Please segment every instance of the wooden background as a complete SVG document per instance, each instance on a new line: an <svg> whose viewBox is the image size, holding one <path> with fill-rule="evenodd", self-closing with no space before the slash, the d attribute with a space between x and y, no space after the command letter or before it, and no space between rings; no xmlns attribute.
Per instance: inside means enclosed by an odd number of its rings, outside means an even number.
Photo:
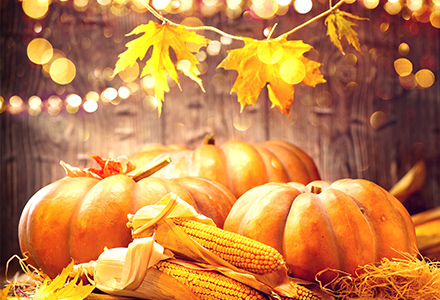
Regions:
<svg viewBox="0 0 440 300"><path fill-rule="evenodd" d="M356 22L363 54L345 44L346 56L342 55L327 37L323 19L300 31L290 38L301 39L315 48L307 56L324 64L320 69L328 82L315 87L297 86L290 119L271 106L264 88L255 106L246 107L242 113L235 94L229 94L237 73L216 68L228 50L243 46L238 41L222 48L219 55L207 57L208 71L200 76L207 93L202 92L196 83L180 75L182 91L174 86L166 96L161 118L142 104L146 93L140 91L118 105L100 103L98 110L90 114L82 111L72 115L63 110L56 116L50 116L45 110L39 116L32 116L25 112L14 115L4 112L0 113L0 139L1 255L0 260L2 277L6 261L14 254L19 254L17 227L21 212L28 199L40 188L64 176L59 160L78 167L95 166L87 154L97 154L107 158L130 154L149 144L184 144L193 148L201 143L205 134L214 133L218 144L233 139L256 142L272 139L286 140L300 146L314 158L323 179L331 181L345 177L369 179L389 189L421 158L427 162L427 179L422 190L410 198L406 205L411 214L440 205L439 195L440 121L439 31L428 24L408 22L400 16L387 16L381 7L374 10L367 10L354 3L341 8L371 20ZM51 28L51 32L35 33L32 29L36 21L25 16L19 2L15 0L1 1L1 96L6 100L14 94L26 99L35 94L43 99L64 90L42 75L41 67L29 62L26 53L26 46L32 39L45 34L54 47L63 50L78 68L75 80L67 86L61 96L74 92L83 97L89 91L101 92L106 87L119 88L123 83L117 76L112 82L100 79L92 82L88 79L94 71L114 66L118 54L125 50L125 43L132 38L123 36L139 24L145 23L152 18L149 14L132 12L120 18L108 13L75 12L70 2L51 4L48 16L40 21L44 28ZM241 18L232 20L221 14L206 18L198 16L207 25L212 25L235 35L253 36L261 40L264 27L278 23L275 37L325 9L325 4L315 3L314 11L305 16L294 13L291 8L287 15L270 20L245 21ZM413 62L415 71L428 64L436 77L436 83L428 89L407 90L402 88L392 62L400 56L397 50L401 42L407 42L411 50L407 57ZM370 125L370 118L376 110L386 114L386 123L377 130ZM221 37L211 32L204 32L207 38L217 40ZM384 21L391 25L386 32L381 32L379 28ZM170 18L178 23L183 17L173 14ZM111 38L103 37L104 30L112 30ZM322 99L330 99L327 105L322 105ZM249 128L243 132L236 128Z"/></svg>

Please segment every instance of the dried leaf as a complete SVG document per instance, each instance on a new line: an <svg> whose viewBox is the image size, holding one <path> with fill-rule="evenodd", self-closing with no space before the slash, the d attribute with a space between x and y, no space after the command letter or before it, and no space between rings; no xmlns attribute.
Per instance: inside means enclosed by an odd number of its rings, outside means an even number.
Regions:
<svg viewBox="0 0 440 300"><path fill-rule="evenodd" d="M99 156L95 155L89 155L97 162L101 169L89 168L81 169L77 167L74 167L68 164L63 161L59 161L65 171L67 176L72 177L89 177L98 179L102 179L113 175L122 174L126 174L134 170L135 166L129 161L127 157L121 156L116 159L103 159Z"/></svg>
<svg viewBox="0 0 440 300"><path fill-rule="evenodd" d="M362 52L360 46L358 36L353 27L358 25L345 18L347 17L352 19L363 20L369 20L366 18L362 18L347 12L341 11L339 9L335 9L325 20L325 24L327 25L327 35L329 35L330 39L341 52L345 55L341 42L342 37L345 37L349 43L353 45L353 46L357 51Z"/></svg>
<svg viewBox="0 0 440 300"><path fill-rule="evenodd" d="M83 285L82 282L76 284L79 276L79 272L74 279L68 281L68 278L73 270L74 262L72 261L56 278L51 281L49 278L46 278L40 287L36 291L32 298L35 299L43 299L47 300L51 299L64 300L62 299L75 300L80 300L85 298L94 290L95 286L93 285Z"/></svg>
<svg viewBox="0 0 440 300"><path fill-rule="evenodd" d="M157 24L151 21L147 24L142 24L137 27L127 35L139 34L143 35L127 43L127 50L120 54L114 70L114 76L126 68L134 65L137 59L143 60L149 48L154 47L151 56L147 61L140 77L150 75L154 78L155 84L155 92L158 102L158 111L160 116L165 92L169 92L169 86L167 80L168 76L179 85L178 75L175 66L170 57L169 48L173 49L176 56L177 62L185 61L189 62L189 66L181 69L184 74L199 84L200 88L204 91L201 79L197 77L200 73L197 68L198 60L187 47L188 42L203 46L207 45L208 40L194 32L186 31L182 25L172 25L168 23L162 24Z"/></svg>
<svg viewBox="0 0 440 300"><path fill-rule="evenodd" d="M228 56L217 67L221 68L238 71L238 76L232 88L231 93L236 92L242 111L245 106L255 104L262 89L267 85L270 100L275 107L279 108L281 112L288 116L293 102L294 92L294 85L300 83L312 86L325 81L319 70L320 63L306 59L303 55L314 47L297 40L287 41L287 37L285 36L278 39L260 41L248 38L242 38L246 45L242 48L228 51Z"/></svg>

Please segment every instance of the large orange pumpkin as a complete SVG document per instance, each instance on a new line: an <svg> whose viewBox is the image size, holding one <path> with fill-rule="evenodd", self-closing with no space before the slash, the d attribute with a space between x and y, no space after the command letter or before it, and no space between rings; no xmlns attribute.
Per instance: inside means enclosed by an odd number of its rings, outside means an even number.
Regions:
<svg viewBox="0 0 440 300"><path fill-rule="evenodd" d="M314 281L317 273L327 268L331 268L353 274L357 266L380 261L383 258L401 257L399 251L415 254L417 249L415 231L410 215L401 203L384 189L370 181L358 179L342 179L329 184L321 181L313 182L306 186L296 183L269 183L251 189L236 201L225 222L224 229L238 233L260 241L277 249L284 257L291 275L298 278ZM318 278L325 283L329 282L336 273L324 272Z"/></svg>
<svg viewBox="0 0 440 300"><path fill-rule="evenodd" d="M172 178L186 176L193 176L202 177L217 181L224 185L238 197L251 188L269 182L287 182L291 181L306 184L314 180L320 180L319 173L312 158L298 147L288 142L275 140L253 144L240 141L229 141L220 146L215 146L213 138L207 136L204 144L192 150L180 145L161 146L149 146L129 157L138 167L150 164L151 160L161 155L170 155L172 162L168 167L159 171L154 175L166 178Z"/></svg>
<svg viewBox="0 0 440 300"><path fill-rule="evenodd" d="M217 182L202 178L181 178L172 180L155 177L148 177L137 181L139 177L134 178L125 174L118 162L96 159L103 166L102 170L81 170L67 166L67 176L44 187L40 190L29 200L22 213L19 225L19 240L22 253L29 257L29 262L51 277L55 276L74 259L76 263L87 262L98 258L106 246L110 248L128 245L132 240L131 233L127 226L127 214L134 213L141 207L155 203L168 193L173 192L192 205L201 213L213 219L216 224L221 228L229 211L236 199L230 191Z"/></svg>

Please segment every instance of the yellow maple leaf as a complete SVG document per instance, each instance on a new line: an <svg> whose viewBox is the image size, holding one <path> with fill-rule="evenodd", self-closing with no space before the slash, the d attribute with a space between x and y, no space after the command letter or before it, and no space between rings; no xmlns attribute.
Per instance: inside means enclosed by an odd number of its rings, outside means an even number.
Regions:
<svg viewBox="0 0 440 300"><path fill-rule="evenodd" d="M207 39L193 32L187 31L182 25L164 24L158 24L151 21L149 23L140 25L127 35L144 34L126 44L127 50L120 54L114 70L114 76L126 68L134 65L137 59L143 60L149 48L153 46L151 57L147 60L140 77L150 75L154 78L155 86L155 92L158 103L158 111L160 116L165 92L169 92L169 86L167 80L168 76L178 84L179 84L178 74L175 65L170 57L169 48L173 49L176 56L177 62L189 62L188 67L181 68L183 73L199 84L200 88L204 91L201 79L197 76L201 74L196 66L200 63L191 51L190 51L185 43L190 42L202 46L206 46L208 42Z"/></svg>
<svg viewBox="0 0 440 300"><path fill-rule="evenodd" d="M35 293L32 297L34 299L40 299L51 300L49 299L60 300L64 299L73 300L80 300L85 298L94 290L95 286L93 285L83 285L82 282L76 284L77 280L78 282L79 273L76 273L76 276L66 284L66 282L73 270L74 264L73 259L72 262L56 277L51 281L47 277L44 281L41 286L37 289Z"/></svg>
<svg viewBox="0 0 440 300"><path fill-rule="evenodd" d="M255 104L262 89L267 85L269 98L273 106L277 107L283 113L288 116L293 102L294 92L294 85L301 83L312 86L316 86L316 84L326 82L319 70L320 63L305 58L303 54L314 48L298 40L293 40L287 41L286 35L278 39L272 39L261 41L248 38L243 38L245 45L243 48L230 50L227 56L217 67L221 68L238 71L238 76L232 88L231 93L236 92L242 111L245 106Z"/></svg>
<svg viewBox="0 0 440 300"><path fill-rule="evenodd" d="M362 52L360 46L358 36L353 27L358 25L344 17L348 17L352 19L363 20L369 20L366 18L362 18L347 12L341 11L339 9L335 9L325 20L325 24L327 27L327 35L329 35L330 39L337 48L344 54L343 48L341 42L342 37L345 37L349 43L353 45L353 46L357 51Z"/></svg>

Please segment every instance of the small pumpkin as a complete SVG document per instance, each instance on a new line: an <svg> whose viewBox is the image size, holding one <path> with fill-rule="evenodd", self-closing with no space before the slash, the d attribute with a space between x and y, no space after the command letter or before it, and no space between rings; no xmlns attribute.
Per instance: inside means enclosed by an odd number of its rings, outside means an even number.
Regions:
<svg viewBox="0 0 440 300"><path fill-rule="evenodd" d="M317 168L312 158L300 148L288 142L276 140L267 141L260 143L248 143L240 141L229 141L220 146L215 145L215 141L213 135L206 135L204 144L192 150L180 145L172 145L168 146L158 145L149 146L134 154L129 157L137 166L141 167L147 164L152 160L162 155L167 155L171 157L172 162L170 166L159 171L154 175L166 178L172 178L186 176L194 176L207 178L219 182L227 187L237 198L251 188L269 182L287 182L291 181L306 184L314 180L319 180L320 176Z"/></svg>
<svg viewBox="0 0 440 300"><path fill-rule="evenodd" d="M343 271L354 275L358 266L379 261L383 258L393 258L400 257L402 252L415 254L417 249L415 230L409 213L397 199L381 187L371 181L359 179L341 179L330 184L322 181L312 182L306 186L298 183L268 183L249 190L236 201L225 222L224 229L238 233L257 240L275 248L284 256L288 269L292 276L312 281L319 272L327 268ZM322 272L317 278L326 284L335 277L335 272Z"/></svg>
<svg viewBox="0 0 440 300"><path fill-rule="evenodd" d="M23 210L19 224L19 240L22 253L29 257L29 263L40 269L49 276L53 278L74 259L75 263L82 263L97 259L105 248L126 247L132 240L131 233L127 225L127 214L134 213L143 206L154 204L169 192L173 192L193 206L201 213L212 219L221 228L229 211L236 199L230 191L217 182L202 178L180 178L172 180L149 176L144 179L146 172L134 177L126 175L134 169L132 163L122 160L104 160L99 157L93 156L102 169L87 169L81 170L62 163L66 170L67 176L44 187L32 196ZM152 169L159 168L168 161L164 161Z"/></svg>

